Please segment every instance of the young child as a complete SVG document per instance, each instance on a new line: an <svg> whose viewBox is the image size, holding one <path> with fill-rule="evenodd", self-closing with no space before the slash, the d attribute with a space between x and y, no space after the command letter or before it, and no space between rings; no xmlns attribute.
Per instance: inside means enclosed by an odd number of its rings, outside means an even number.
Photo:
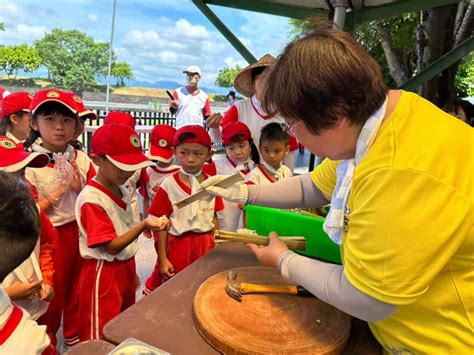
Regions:
<svg viewBox="0 0 474 355"><path fill-rule="evenodd" d="M169 232L158 232L158 258L160 266L160 278L156 281L157 286L177 273L206 253L214 247L214 231L218 226L216 213L223 209L222 199L218 198L209 198L196 201L185 207L178 209L174 204L200 190L200 183L209 177L202 173L203 164L212 156L211 147L211 139L203 127L196 125L189 125L179 129L174 136L173 144L177 158L181 166L180 170L165 179L158 190L148 213L155 216L166 216L170 218L171 226Z"/></svg>
<svg viewBox="0 0 474 355"><path fill-rule="evenodd" d="M58 231L59 237L55 245L57 281L56 296L51 303L47 314L52 333L55 335L60 325L61 313L64 309L63 331L66 345L73 345L78 342L78 335L77 322L78 316L77 285L82 259L79 254L78 229L74 212L74 208L77 197L86 182L95 175L95 171L88 156L84 152L74 149L69 143L78 128L78 121L76 103L73 95L60 90L49 89L37 92L33 98L31 105L31 123L32 130L24 145L33 151L47 153L51 160L47 167L36 169L26 169L26 178L38 192L38 204ZM36 140L41 137L41 144ZM54 345L56 339L52 338Z"/></svg>
<svg viewBox="0 0 474 355"><path fill-rule="evenodd" d="M270 123L262 128L259 144L259 149L262 160L260 164L247 175L247 179L249 183L258 184L267 184L286 179L292 176L291 170L281 163L289 151L289 136L281 127L279 123Z"/></svg>
<svg viewBox="0 0 474 355"><path fill-rule="evenodd" d="M33 320L38 320L47 310L50 302L54 296L54 280L53 282L54 269L53 252L54 254L53 240L57 238L57 232L44 213L40 210L40 237L34 249L33 253L18 267L5 277L2 284L10 299L27 311ZM12 173L19 179L24 180L24 171L26 167L33 168L41 168L45 166L49 163L49 159L47 155L43 153L33 153L25 152L22 145L18 145L12 140L4 136L0 136L0 171L4 171Z"/></svg>
<svg viewBox="0 0 474 355"><path fill-rule="evenodd" d="M231 175L240 170L246 176L255 166L254 159L259 159L258 151L253 142L251 137L251 133L248 127L245 123L239 121L235 121L229 123L223 127L221 137L226 153L225 155L218 155L213 157L216 173L220 175ZM222 230L234 231L241 227L241 217L242 211L236 203L224 200L224 210L219 215L219 228Z"/></svg>
<svg viewBox="0 0 474 355"><path fill-rule="evenodd" d="M17 92L7 95L2 101L0 113L0 135L6 136L11 139L16 143L21 143L26 139L30 130L29 122L30 112L30 107L32 96L26 92Z"/></svg>
<svg viewBox="0 0 474 355"><path fill-rule="evenodd" d="M144 188L141 189L141 193L144 199L144 211L148 210L149 201L154 199L157 191L161 185L162 181L171 174L179 171L180 167L172 163L174 154L173 148L173 138L176 132L175 128L168 125L157 125L152 129L150 140L150 145L147 154L148 158L157 164L146 168L146 178L147 182ZM143 290L143 295L147 295L157 287L156 280L159 280L159 263L157 259L153 272L145 282L145 286ZM155 239L155 249L158 256L158 239Z"/></svg>
<svg viewBox="0 0 474 355"><path fill-rule="evenodd" d="M143 154L138 135L131 128L121 124L113 123L100 127L92 137L91 145L92 149L91 156L98 168L97 176L90 180L77 199L75 211L80 231L80 239L79 244L81 256L85 259L80 277L79 300L79 333L80 341L102 338L104 324L134 303L136 277L134 256L138 247L137 238L146 229L157 231L165 230L170 226L167 217L158 218L151 216L134 225L129 193L123 185L136 170L144 168L152 164Z"/></svg>
<svg viewBox="0 0 474 355"><path fill-rule="evenodd" d="M79 96L72 94L76 102L77 113L79 118L78 123L78 128L75 133L72 140L69 143L77 150L81 150L87 153L85 148L79 138L84 132L85 126L87 119L93 120L97 120L97 114L94 112L86 108L83 101Z"/></svg>
<svg viewBox="0 0 474 355"><path fill-rule="evenodd" d="M37 243L39 232L39 219L38 210L26 184L9 173L0 172L0 230L0 281L3 282L6 277L31 255ZM44 326L38 326L35 321L30 319L28 313L10 301L2 286L0 286L0 354L23 354L27 355L46 354L56 354L55 348L51 345Z"/></svg>

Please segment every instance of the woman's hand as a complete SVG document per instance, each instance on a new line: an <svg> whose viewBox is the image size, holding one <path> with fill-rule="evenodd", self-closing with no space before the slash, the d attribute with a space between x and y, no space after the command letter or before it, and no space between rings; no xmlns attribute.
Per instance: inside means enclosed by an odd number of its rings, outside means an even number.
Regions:
<svg viewBox="0 0 474 355"><path fill-rule="evenodd" d="M219 113L213 113L207 118L205 122L208 127L211 128L216 129L214 128L219 128L221 120L222 120L222 115Z"/></svg>
<svg viewBox="0 0 474 355"><path fill-rule="evenodd" d="M179 100L175 99L176 100L171 100L170 103L170 107L174 109L178 109L180 101L179 103Z"/></svg>
<svg viewBox="0 0 474 355"><path fill-rule="evenodd" d="M228 187L224 188L215 185L219 183L230 176L224 175L215 175L205 180L200 184L201 188L205 190L212 195L223 198L226 200L244 205L247 203L248 197L248 186L243 183L237 183Z"/></svg>
<svg viewBox="0 0 474 355"><path fill-rule="evenodd" d="M11 300L30 300L34 298L38 293L41 287L42 281L38 280L33 282L32 281L24 283L18 281L14 283L10 286L6 288L7 293Z"/></svg>
<svg viewBox="0 0 474 355"><path fill-rule="evenodd" d="M164 231L168 230L170 226L170 222L168 218L165 216L158 217L149 215L145 220L145 228L154 231Z"/></svg>
<svg viewBox="0 0 474 355"><path fill-rule="evenodd" d="M169 279L175 275L173 266L169 261L167 258L160 258L159 261L159 270L162 277L165 281Z"/></svg>
<svg viewBox="0 0 474 355"><path fill-rule="evenodd" d="M39 295L41 300L44 301L49 302L53 299L55 294L54 290L52 286L46 283L44 283L42 287L39 290Z"/></svg>
<svg viewBox="0 0 474 355"><path fill-rule="evenodd" d="M253 251L260 263L266 266L277 267L279 258L281 254L287 252L288 248L284 242L278 238L278 236L275 232L271 232L269 235L270 242L268 246L264 246L253 244L247 244L247 246Z"/></svg>

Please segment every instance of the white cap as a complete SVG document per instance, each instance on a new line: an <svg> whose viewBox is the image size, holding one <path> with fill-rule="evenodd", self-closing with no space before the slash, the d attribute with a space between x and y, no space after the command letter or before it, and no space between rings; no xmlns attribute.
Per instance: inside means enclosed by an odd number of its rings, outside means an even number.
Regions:
<svg viewBox="0 0 474 355"><path fill-rule="evenodd" d="M185 73L196 73L200 75L201 77L201 69L196 65L192 65L188 66L186 70L182 72Z"/></svg>

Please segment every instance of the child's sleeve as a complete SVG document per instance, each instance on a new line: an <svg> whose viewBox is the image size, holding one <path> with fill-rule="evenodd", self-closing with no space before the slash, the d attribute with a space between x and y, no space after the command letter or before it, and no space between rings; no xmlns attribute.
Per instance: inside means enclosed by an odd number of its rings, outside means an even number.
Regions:
<svg viewBox="0 0 474 355"><path fill-rule="evenodd" d="M157 192L148 211L149 214L160 217L163 216L170 217L173 211L173 207L171 202L166 191L161 187L157 191Z"/></svg>
<svg viewBox="0 0 474 355"><path fill-rule="evenodd" d="M96 204L88 203L84 203L81 207L81 216L80 221L87 234L87 246L91 248L97 247L112 240L117 237L116 231L110 218L104 209Z"/></svg>
<svg viewBox="0 0 474 355"><path fill-rule="evenodd" d="M209 98L206 98L206 100L203 110L203 116L207 118L207 117L211 115L211 111Z"/></svg>
<svg viewBox="0 0 474 355"><path fill-rule="evenodd" d="M44 213L45 212L40 211L40 245L39 260L41 272L44 283L48 284L54 287L54 283L53 279L55 271L54 262L54 242L58 237L57 231L48 218Z"/></svg>
<svg viewBox="0 0 474 355"><path fill-rule="evenodd" d="M223 201L221 197L216 197L215 200L215 211L216 213L222 211L224 209L224 205Z"/></svg>

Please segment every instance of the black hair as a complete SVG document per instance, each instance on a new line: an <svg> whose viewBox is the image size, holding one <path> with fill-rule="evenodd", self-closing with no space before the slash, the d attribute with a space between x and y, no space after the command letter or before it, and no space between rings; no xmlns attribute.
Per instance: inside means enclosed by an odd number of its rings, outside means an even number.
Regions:
<svg viewBox="0 0 474 355"><path fill-rule="evenodd" d="M233 100L234 99L236 98L236 94L234 90L233 92L232 90L226 95L228 96L232 96Z"/></svg>
<svg viewBox="0 0 474 355"><path fill-rule="evenodd" d="M184 134L179 135L178 140L180 144L186 143L185 142L185 141L191 138L196 138L196 135L194 133L188 132L182 133Z"/></svg>
<svg viewBox="0 0 474 355"><path fill-rule="evenodd" d="M31 122L37 121L38 115L46 115L57 114L65 116L74 118L76 123L75 125L76 131L78 126L78 115L73 112L63 105L57 102L53 101L49 101L40 106L31 117L30 121L30 125L31 129L29 134L27 138L24 143L24 147L28 148L41 136L39 131L34 130L31 126Z"/></svg>
<svg viewBox="0 0 474 355"><path fill-rule="evenodd" d="M27 185L23 180L19 179L10 173L0 171L0 283L11 272L23 262L33 251L38 239L40 231L39 216L38 209Z"/></svg>
<svg viewBox="0 0 474 355"><path fill-rule="evenodd" d="M254 82L256 77L257 76L263 73L267 68L267 66L263 66L259 67L253 68L251 72L252 82Z"/></svg>
<svg viewBox="0 0 474 355"><path fill-rule="evenodd" d="M248 141L250 145L251 149L251 158L254 162L255 164L259 164L260 162L260 155L258 149L253 141L253 140L251 137ZM241 134L237 134L231 137L231 141L232 143L236 143L241 141L243 135ZM226 146L228 146L224 144L224 148Z"/></svg>
<svg viewBox="0 0 474 355"><path fill-rule="evenodd" d="M0 135L6 135L6 134L12 127L11 115L17 115L15 116L25 115L29 113L21 110L8 116L4 117L0 119Z"/></svg>
<svg viewBox="0 0 474 355"><path fill-rule="evenodd" d="M264 142L272 141L283 142L286 144L289 144L289 137L290 137L287 132L286 132L282 129L280 124L275 122L273 123L268 124L262 128L260 138L259 144L261 145Z"/></svg>

